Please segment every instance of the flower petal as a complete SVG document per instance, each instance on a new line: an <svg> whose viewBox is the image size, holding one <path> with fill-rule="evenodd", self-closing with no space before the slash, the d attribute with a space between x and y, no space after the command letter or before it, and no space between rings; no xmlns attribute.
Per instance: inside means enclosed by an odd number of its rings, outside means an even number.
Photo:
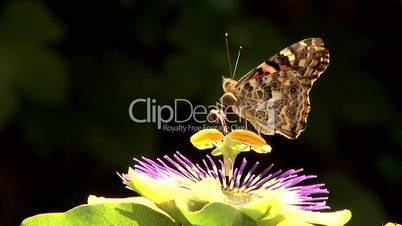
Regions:
<svg viewBox="0 0 402 226"><path fill-rule="evenodd" d="M206 205L201 209L197 211L190 211L178 203L176 203L178 208L180 209L182 213L191 224L191 225L204 226L231 226L235 225L248 226L256 226L256 222L243 213L238 209L228 204L217 202L213 202Z"/></svg>
<svg viewBox="0 0 402 226"><path fill-rule="evenodd" d="M164 182L163 180L156 180L153 178L142 173L137 172L130 167L127 175L129 179L124 181L125 184L132 188L137 192L143 196L151 200L156 203L167 202L165 201L173 200L175 196L180 196L181 189L175 186L168 182Z"/></svg>
<svg viewBox="0 0 402 226"><path fill-rule="evenodd" d="M280 202L277 198L273 196L268 196L270 197L255 200L242 206L241 207L241 211L250 217L255 220L258 220L264 218L273 218L277 215L279 210L282 206Z"/></svg>
<svg viewBox="0 0 402 226"><path fill-rule="evenodd" d="M307 223L302 220L288 219L290 220L285 220L276 225L277 226L314 226L314 225Z"/></svg>
<svg viewBox="0 0 402 226"><path fill-rule="evenodd" d="M190 201L195 201L211 203L214 202L225 202L225 196L222 191L220 182L215 179L211 178L206 178L191 186L190 197L188 198L192 200Z"/></svg>
<svg viewBox="0 0 402 226"><path fill-rule="evenodd" d="M319 212L300 210L294 209L290 211L289 211L284 215L286 216L290 216L295 219L300 219L304 221L309 223L316 224L331 226L341 226L345 224L350 220L352 215L351 211L346 209L344 210L332 212Z"/></svg>

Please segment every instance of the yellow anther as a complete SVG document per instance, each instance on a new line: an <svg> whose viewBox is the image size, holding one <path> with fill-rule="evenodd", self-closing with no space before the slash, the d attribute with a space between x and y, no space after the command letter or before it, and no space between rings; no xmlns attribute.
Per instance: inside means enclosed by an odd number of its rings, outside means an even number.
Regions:
<svg viewBox="0 0 402 226"><path fill-rule="evenodd" d="M213 142L218 142L223 140L224 136L219 130L215 129L205 129L199 131L192 136L191 135L190 141L195 147L202 150L202 149L206 149L214 147L213 144Z"/></svg>
<svg viewBox="0 0 402 226"><path fill-rule="evenodd" d="M235 140L241 143L243 143L249 145L253 147L261 147L267 145L266 141L260 136L253 132L247 130L243 130L239 129L233 131L228 135L230 139Z"/></svg>

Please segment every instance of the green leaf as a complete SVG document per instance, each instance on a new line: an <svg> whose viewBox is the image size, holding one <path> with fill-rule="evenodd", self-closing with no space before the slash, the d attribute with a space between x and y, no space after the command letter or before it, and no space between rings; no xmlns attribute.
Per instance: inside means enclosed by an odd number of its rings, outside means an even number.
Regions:
<svg viewBox="0 0 402 226"><path fill-rule="evenodd" d="M237 225L246 226L256 226L256 222L246 215L239 210L227 204L221 203L210 203L203 208L199 211L189 211L184 208L180 208L183 214L192 225L203 226L239 226Z"/></svg>
<svg viewBox="0 0 402 226"><path fill-rule="evenodd" d="M21 108L20 99L28 99L27 104L32 100L33 103L54 106L62 103L67 97L69 86L69 79L67 75L67 66L63 57L55 51L52 47L63 39L64 35L64 31L63 27L52 14L45 4L38 1L12 1L4 5L4 11L0 16L0 105L2 108L0 114L0 127L4 126L18 111L25 110Z"/></svg>
<svg viewBox="0 0 402 226"><path fill-rule="evenodd" d="M43 226L49 225L66 226L80 226L95 225L100 226L104 225L111 226L113 225L120 226L128 225L126 226L172 226L176 225L168 216L159 209L150 201L144 198L140 197L121 199L113 199L99 198L94 196L90 196L87 204L76 207L64 213L52 213L40 214L26 219L22 222L22 226L34 226L38 225Z"/></svg>

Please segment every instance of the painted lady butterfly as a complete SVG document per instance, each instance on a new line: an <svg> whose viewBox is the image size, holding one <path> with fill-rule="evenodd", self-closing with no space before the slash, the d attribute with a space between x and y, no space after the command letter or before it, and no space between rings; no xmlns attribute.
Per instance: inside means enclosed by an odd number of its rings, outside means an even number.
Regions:
<svg viewBox="0 0 402 226"><path fill-rule="evenodd" d="M284 49L243 76L239 81L229 78L224 78L222 84L225 94L220 98L221 102L225 107L230 106L236 114L250 122L258 132L268 135L280 134L290 139L296 139L306 127L308 113L310 109L309 96L309 92L313 84L327 67L329 63L329 52L324 46L323 40L319 38L310 38L295 43Z"/></svg>

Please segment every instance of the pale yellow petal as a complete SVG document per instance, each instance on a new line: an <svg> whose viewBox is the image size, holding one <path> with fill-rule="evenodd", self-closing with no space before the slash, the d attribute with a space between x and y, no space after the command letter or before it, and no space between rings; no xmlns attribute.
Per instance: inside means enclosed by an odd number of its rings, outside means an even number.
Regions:
<svg viewBox="0 0 402 226"><path fill-rule="evenodd" d="M222 191L221 188L221 184L216 179L210 178L206 178L196 183L192 186L191 187L190 197L189 198L194 201L207 202L209 203L214 202L224 202L225 200L225 196Z"/></svg>
<svg viewBox="0 0 402 226"><path fill-rule="evenodd" d="M255 220L258 220L263 218L267 218L271 219L277 216L279 212L282 207L282 203L274 196L265 196L268 198L264 198L258 199L248 203L241 206L241 211L250 217Z"/></svg>
<svg viewBox="0 0 402 226"><path fill-rule="evenodd" d="M159 203L172 200L177 196L181 196L179 195L184 192L179 188L168 181L160 180L156 180L153 178L142 173L137 172L129 167L128 176L130 180L127 185L132 188L144 197L149 199L156 203Z"/></svg>
<svg viewBox="0 0 402 226"><path fill-rule="evenodd" d="M302 220L294 219L288 219L290 220L285 220L281 222L278 224L276 225L279 226L315 226L313 225L308 223Z"/></svg>
<svg viewBox="0 0 402 226"><path fill-rule="evenodd" d="M341 226L345 224L350 220L352 215L351 211L346 209L344 210L332 212L317 212L292 209L285 214L285 216L295 219L300 219L312 224L326 225L329 226Z"/></svg>

